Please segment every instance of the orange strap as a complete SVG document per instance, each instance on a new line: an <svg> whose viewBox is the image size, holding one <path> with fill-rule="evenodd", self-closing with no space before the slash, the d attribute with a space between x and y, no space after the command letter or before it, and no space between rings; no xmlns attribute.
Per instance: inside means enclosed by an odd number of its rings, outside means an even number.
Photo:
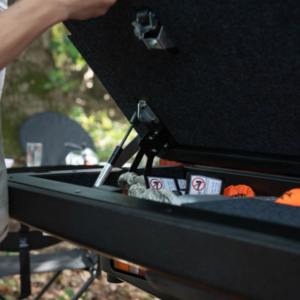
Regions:
<svg viewBox="0 0 300 300"><path fill-rule="evenodd" d="M224 196L233 197L255 197L255 193L254 192L249 186L243 185L239 185L235 186L231 185L225 189L223 194Z"/></svg>
<svg viewBox="0 0 300 300"><path fill-rule="evenodd" d="M160 166L165 165L182 165L182 163L172 162L174 161L169 161L161 159L159 159L159 164Z"/></svg>
<svg viewBox="0 0 300 300"><path fill-rule="evenodd" d="M300 207L300 189L293 189L291 190L286 192L280 197L274 202L287 205L296 206Z"/></svg>

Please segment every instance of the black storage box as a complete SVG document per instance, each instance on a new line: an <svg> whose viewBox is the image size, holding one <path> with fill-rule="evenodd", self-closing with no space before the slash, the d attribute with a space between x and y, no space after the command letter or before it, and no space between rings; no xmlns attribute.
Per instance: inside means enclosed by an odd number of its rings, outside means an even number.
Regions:
<svg viewBox="0 0 300 300"><path fill-rule="evenodd" d="M67 21L66 25L71 33L70 38L128 118L136 111L138 101L145 100L155 115L150 123L139 125L136 129L141 138L154 131L163 132L159 137L162 148L157 154L163 158L198 166L192 167L165 167L152 169L155 175L185 178L187 171L195 171L202 175L223 179L224 185L249 184L258 195L279 197L285 191L300 187L300 102L299 71L300 51L300 2L294 1L184 0L119 0L106 16L86 21ZM175 206L135 198L108 191L91 189L100 170L52 171L41 173L13 174L9 175L10 211L11 217L51 234L102 254L102 268L113 276L131 283L163 299L246 299L265 300L300 299L300 287L297 276L300 272L300 208L287 206L259 200L232 201L181 206ZM128 261L146 269L145 277L133 276L113 269L112 258ZM116 187L117 179L125 170L115 170L105 183Z"/></svg>

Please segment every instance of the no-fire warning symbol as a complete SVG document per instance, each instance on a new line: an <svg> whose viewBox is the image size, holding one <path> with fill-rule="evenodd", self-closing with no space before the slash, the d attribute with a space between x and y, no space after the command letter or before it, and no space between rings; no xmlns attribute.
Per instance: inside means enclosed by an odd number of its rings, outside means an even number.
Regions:
<svg viewBox="0 0 300 300"><path fill-rule="evenodd" d="M201 177L197 177L193 179L192 184L193 189L197 191L198 192L202 191L202 189L203 191L205 187L205 183L204 179L200 178Z"/></svg>
<svg viewBox="0 0 300 300"><path fill-rule="evenodd" d="M151 188L153 188L155 190L161 190L163 185L162 186L162 182L158 179L155 179L155 178L151 180L150 183Z"/></svg>

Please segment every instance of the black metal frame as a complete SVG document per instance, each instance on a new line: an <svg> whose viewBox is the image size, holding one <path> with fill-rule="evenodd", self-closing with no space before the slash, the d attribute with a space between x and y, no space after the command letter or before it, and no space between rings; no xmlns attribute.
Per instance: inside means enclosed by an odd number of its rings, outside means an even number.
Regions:
<svg viewBox="0 0 300 300"><path fill-rule="evenodd" d="M112 260L109 258L102 255L101 256L101 266L102 270L114 278L118 280L118 279L121 280L117 283L126 282L138 287L143 290L161 299L168 300L173 300L174 298L166 294L159 291L158 291L154 288L147 282L146 278L141 278L137 276L127 273L120 271L115 270L112 266Z"/></svg>
<svg viewBox="0 0 300 300"><path fill-rule="evenodd" d="M90 278L86 281L79 291L72 297L72 300L76 300L80 298L80 297L86 290L91 284L97 276L97 272L98 266L96 270L96 268L92 268L89 270L91 274ZM57 271L50 279L39 293L34 299L35 300L41 299L41 298L44 294L50 287L55 280L62 272L63 271ZM3 300L7 300L4 295L0 294L0 299Z"/></svg>
<svg viewBox="0 0 300 300"><path fill-rule="evenodd" d="M4 294L3 296L0 292L0 300L7 300L4 296Z"/></svg>
<svg viewBox="0 0 300 300"><path fill-rule="evenodd" d="M101 270L100 257L101 256L97 255L98 259L97 260L97 267L93 266L85 269L82 269L90 272L90 276L89 278L83 285L80 289L72 298L72 300L76 300L80 298L81 296L93 282L95 278L97 278L101 277ZM42 289L34 299L35 300L41 299L44 294L50 287L59 275L63 273L63 270L59 270L54 273L54 274L49 280L43 287ZM3 300L7 300L5 296L0 293L0 299Z"/></svg>
<svg viewBox="0 0 300 300"><path fill-rule="evenodd" d="M80 289L72 298L72 300L78 300L81 296L93 282L95 278L99 278L101 276L100 257L99 255L98 258L97 268L94 266L86 270L90 272L90 276L89 278L83 285ZM57 271L50 279L47 283L39 293L34 299L35 300L41 299L41 298L44 294L50 287L55 280L63 271Z"/></svg>
<svg viewBox="0 0 300 300"><path fill-rule="evenodd" d="M299 157L255 153L249 152L212 149L206 148L200 148L188 146L172 146L167 153L162 154L161 158L168 160L190 164L208 165L228 168L232 168L252 170L257 172L274 173L282 175L300 177L300 164Z"/></svg>
<svg viewBox="0 0 300 300"><path fill-rule="evenodd" d="M300 295L300 291L296 274L300 272L300 230L286 226L192 209L188 207L177 207L90 188L41 178L48 174L13 174L9 180L10 206L11 217L58 237L107 256L120 258L158 272L210 287L217 291L226 291L230 294L255 299L273 300L288 296L291 300ZM210 168L199 168L202 174L219 174L256 181L264 181L266 188L285 189L300 183L300 179ZM278 284L278 264L286 279ZM72 176L73 172L57 172L61 174Z"/></svg>

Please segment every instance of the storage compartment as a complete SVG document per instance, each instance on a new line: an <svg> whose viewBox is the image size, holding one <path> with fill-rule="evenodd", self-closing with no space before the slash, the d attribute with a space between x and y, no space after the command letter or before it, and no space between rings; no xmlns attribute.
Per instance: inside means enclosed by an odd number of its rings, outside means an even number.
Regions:
<svg viewBox="0 0 300 300"><path fill-rule="evenodd" d="M210 288L209 292L218 300L221 291L229 292L229 300L236 295L250 299L269 300L289 298L297 300L300 293L297 275L300 271L300 227L297 218L300 209L258 200L240 199L238 209L232 205L226 206L227 201L221 201L214 206L213 203L201 203L200 207L183 206L179 207L91 188L100 171L93 170L73 172L75 171L20 174L14 174L9 178L10 194L10 211L11 217L58 237L91 249L106 256L119 258L144 267L187 280L187 283L204 285ZM222 179L225 187L232 184L248 184L257 194L271 196L280 196L283 192L299 186L300 182L297 178L205 167L165 167L153 169L153 175L185 178L186 172L195 172L202 175ZM153 293L163 299L173 299L162 296L146 283L131 282L129 276L123 279ZM108 183L115 185L120 174L127 170L111 173ZM259 215L255 210L255 206L261 211ZM262 204L256 206L256 201ZM272 209L275 204L278 209Z"/></svg>
<svg viewBox="0 0 300 300"><path fill-rule="evenodd" d="M242 171L232 170L220 168L206 167L202 166L196 167L174 166L166 166L162 167L154 167L151 175L163 177L173 177L179 179L186 179L187 172L193 172L196 174L210 177L220 179L223 181L223 189L231 185L237 185L241 184L250 186L257 195L266 196L271 196L280 197L285 192L291 189L300 188L300 179L292 177L282 176L267 174ZM30 175L38 178L61 182L88 187L92 187L99 175L99 170L86 172L82 171L72 172L51 173L43 175ZM105 184L117 187L118 178L129 170L124 169L115 171L110 174ZM140 168L137 173L139 175L144 175L144 169Z"/></svg>
<svg viewBox="0 0 300 300"><path fill-rule="evenodd" d="M300 179L296 178L249 172L207 167L164 166L166 167L154 167L151 176L176 178L177 179L186 179L187 173L191 173L218 179L222 180L223 184L221 194L226 187L232 185L246 185L252 188L257 196L262 196L279 197L285 192L295 188L300 188ZM213 199L206 202L200 202L201 196L187 196L178 197L191 197L195 199L195 203L187 204L182 205L194 209L218 213L230 216L234 216L277 224L300 228L300 208L291 206L274 203L273 201L266 201L258 199L245 197L237 199L233 198L226 198L214 201ZM54 181L92 188L100 172L77 172L61 173L56 174L51 173L43 175L34 175L32 176L47 181ZM119 169L111 173L106 182L108 186L118 187L118 180L120 176L129 171ZM137 175L144 175L144 169L140 168ZM122 201L119 201L120 205L122 205ZM125 198L129 196L121 196Z"/></svg>
<svg viewBox="0 0 300 300"><path fill-rule="evenodd" d="M80 172L64 174L50 174L39 176L41 175L36 176L39 178L73 184L89 187L93 187L96 180L99 175L99 171L97 172L87 172L89 173ZM155 167L152 174L156 176L169 177L174 177L179 179L185 179L186 175L186 168L182 167ZM111 173L105 183L105 185L108 185L116 187L118 186L118 180L120 176L129 171L125 169L121 170L116 170ZM138 175L144 175L144 169L138 169Z"/></svg>

